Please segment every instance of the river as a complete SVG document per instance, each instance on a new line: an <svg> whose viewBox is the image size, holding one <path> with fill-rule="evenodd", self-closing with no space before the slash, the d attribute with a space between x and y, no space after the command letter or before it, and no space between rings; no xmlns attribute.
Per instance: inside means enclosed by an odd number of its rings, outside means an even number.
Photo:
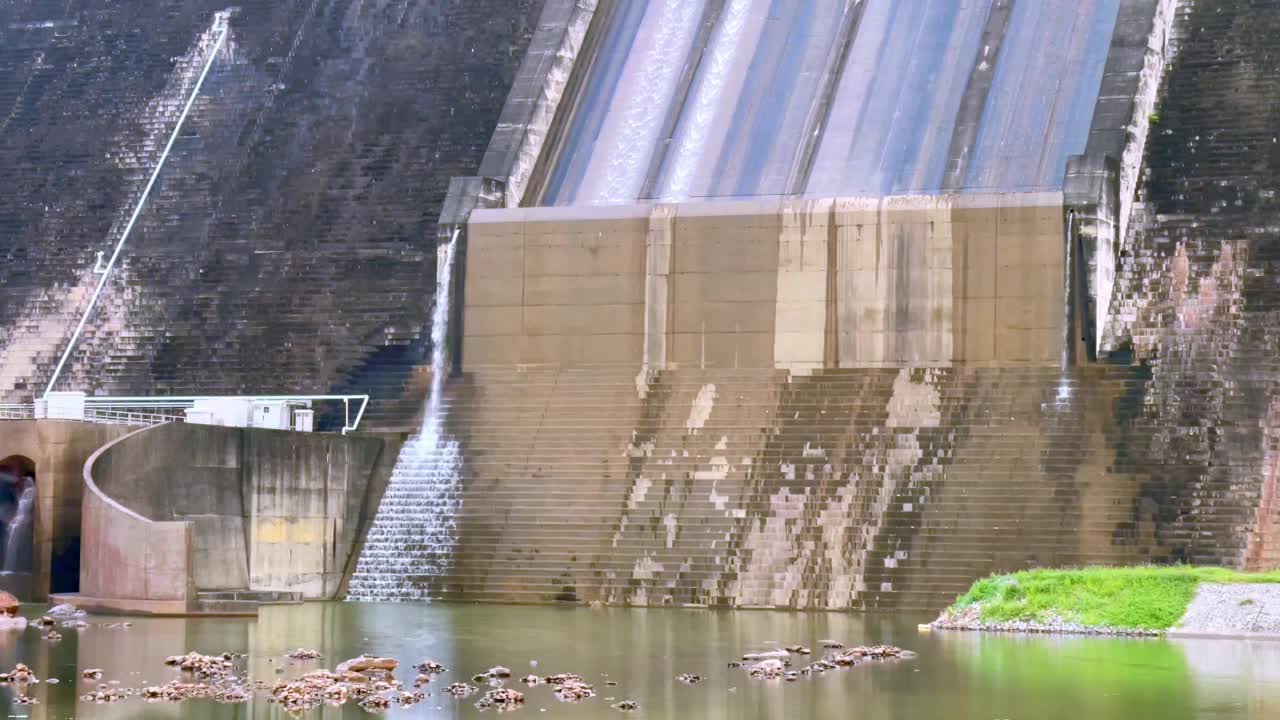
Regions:
<svg viewBox="0 0 1280 720"><path fill-rule="evenodd" d="M485 605L317 603L265 608L258 619L133 619L131 628L107 626L122 619L89 617L87 629L63 629L63 640L50 644L37 629L0 633L0 661L6 671L16 662L28 663L40 678L57 677L59 684L39 683L31 691L41 704L8 707L10 718L284 718L288 715L261 696L243 705L220 705L203 699L176 705L147 703L136 697L105 706L78 699L97 683L79 679L83 668L104 668L103 682L135 687L167 681L176 673L162 664L165 656L190 651L243 653L252 679L288 678L319 665L285 658L284 653L299 646L321 651L325 667L362 652L398 657L403 663L396 676L408 683L416 673L410 666L430 657L450 669L427 687L431 693L420 705L388 712L391 718L478 718L493 715L473 708L477 696L459 701L440 692L444 686L501 663L516 675L573 672L594 683L599 696L574 706L557 702L548 687L523 688L527 701L514 717L587 718L823 719L898 720L1019 720L1256 719L1280 717L1280 643L1215 640L1174 640L919 633L921 617L799 612L523 607ZM854 644L892 643L919 653L914 660L863 665L787 682L754 680L726 664L745 652L802 643L820 654L820 641L828 639ZM364 709L351 705L308 712L311 718L366 718ZM622 698L639 702L639 710L628 714L609 707ZM706 676L692 686L675 680L683 672ZM14 689L0 684L5 697L11 701Z"/></svg>

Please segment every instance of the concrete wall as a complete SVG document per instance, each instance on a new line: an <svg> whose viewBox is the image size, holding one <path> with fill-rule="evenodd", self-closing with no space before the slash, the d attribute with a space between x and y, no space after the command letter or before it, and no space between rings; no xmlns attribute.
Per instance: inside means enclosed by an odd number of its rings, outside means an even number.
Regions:
<svg viewBox="0 0 1280 720"><path fill-rule="evenodd" d="M1064 339L1063 226L1062 197L1057 192L1001 195L783 200L605 207L477 210L471 216L465 284L463 358L465 367L522 364L558 366L625 365L650 368L751 368L896 367L906 365L1052 365L1061 362Z"/></svg>
<svg viewBox="0 0 1280 720"><path fill-rule="evenodd" d="M195 590L240 589L299 592L310 598L334 597L358 535L363 509L386 482L395 451L379 438L305 434L277 431L170 424L149 429L111 447L97 459L91 471L104 497L146 520L161 524L187 523L190 534L190 579ZM93 540L111 548L119 542L114 523L93 527ZM86 588L98 586L98 575L113 573L112 565L85 564L82 574ZM132 524L122 523L120 532L134 531Z"/></svg>
<svg viewBox="0 0 1280 720"><path fill-rule="evenodd" d="M94 599L114 601L135 610L149 612L184 613L192 608L195 598L195 586L193 580L193 523L185 521L163 521L150 519L122 505L101 489L94 478L114 479L111 458L117 448L127 445L129 441L152 430L147 428L115 440L94 453L84 465L83 542L80 594Z"/></svg>
<svg viewBox="0 0 1280 720"><path fill-rule="evenodd" d="M34 599L42 600L51 592L75 591L79 578L81 531L81 509L83 493L82 470L86 460L102 445L127 433L129 429L122 426L100 425L55 420L27 421L0 421L0 458L16 455L26 456L35 462L37 482L37 512L35 518L35 560Z"/></svg>

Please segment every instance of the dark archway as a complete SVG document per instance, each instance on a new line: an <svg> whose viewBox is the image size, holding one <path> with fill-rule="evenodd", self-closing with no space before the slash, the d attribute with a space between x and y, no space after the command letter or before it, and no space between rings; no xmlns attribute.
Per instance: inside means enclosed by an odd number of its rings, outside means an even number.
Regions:
<svg viewBox="0 0 1280 720"><path fill-rule="evenodd" d="M0 460L0 588L14 594L21 599L30 599L33 587L36 496L36 467L34 462L25 456L13 455Z"/></svg>

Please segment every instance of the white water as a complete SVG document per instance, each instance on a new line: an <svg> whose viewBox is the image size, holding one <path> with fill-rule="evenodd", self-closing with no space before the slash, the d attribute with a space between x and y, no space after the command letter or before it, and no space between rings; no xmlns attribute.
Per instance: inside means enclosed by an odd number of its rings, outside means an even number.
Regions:
<svg viewBox="0 0 1280 720"><path fill-rule="evenodd" d="M622 87L613 101L618 113L611 112L601 133L602 142L598 145L583 181L580 196L586 196L588 204L610 204L634 202L640 194L667 110L674 95L698 26L704 3L700 0L655 0L646 13L637 46L633 48L620 81Z"/></svg>
<svg viewBox="0 0 1280 720"><path fill-rule="evenodd" d="M31 547L32 540L30 536L35 489L34 484L28 484L20 495L15 514L6 527L5 550L2 572L31 572L30 557L23 557L23 550Z"/></svg>
<svg viewBox="0 0 1280 720"><path fill-rule="evenodd" d="M712 39L707 68L698 80L686 121L682 125L671 153L670 167L660 195L664 201L681 201L689 198L695 172L706 153L709 134L717 112L721 108L729 74L742 52L742 41L753 0L731 0L726 8Z"/></svg>
<svg viewBox="0 0 1280 720"><path fill-rule="evenodd" d="M349 585L348 600L424 600L430 593L424 578L442 575L448 570L456 541L455 520L458 508L461 459L458 443L447 436L443 426L443 391L449 370L448 328L451 309L451 280L458 235L456 231L448 244L440 248L431 333L432 344L432 381L421 429L403 447ZM423 513L423 508L435 508L437 512Z"/></svg>

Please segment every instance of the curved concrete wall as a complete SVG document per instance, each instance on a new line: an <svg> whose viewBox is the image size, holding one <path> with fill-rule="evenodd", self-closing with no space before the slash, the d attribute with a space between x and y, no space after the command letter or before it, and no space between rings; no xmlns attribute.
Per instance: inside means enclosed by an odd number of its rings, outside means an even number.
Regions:
<svg viewBox="0 0 1280 720"><path fill-rule="evenodd" d="M194 600L194 588L192 582L192 523L183 521L155 521L130 510L105 493L95 480L95 476L103 478L109 486L119 485L118 475L123 468L116 458L116 448L139 436L155 432L158 428L146 428L113 441L93 454L84 465L83 541L80 594L94 598L128 602L131 607L152 612L186 612Z"/></svg>
<svg viewBox="0 0 1280 720"><path fill-rule="evenodd" d="M358 539L362 516L385 484L394 456L379 438L308 434L264 430L168 424L130 435L97 454L86 469L86 483L97 489L86 502L86 561L82 567L82 587L85 595L96 591L122 592L121 583L150 600L159 600L153 584L165 595L174 595L177 568L182 567L194 590L251 590L298 592L309 598L331 598L339 588L349 556ZM147 547L164 534L167 543L189 545L189 562L184 566L180 555L155 559L141 576L136 572L117 582L115 564L137 565L139 557L120 555L121 549ZM179 536L178 527L186 528L186 540ZM116 594L103 597L134 597Z"/></svg>

